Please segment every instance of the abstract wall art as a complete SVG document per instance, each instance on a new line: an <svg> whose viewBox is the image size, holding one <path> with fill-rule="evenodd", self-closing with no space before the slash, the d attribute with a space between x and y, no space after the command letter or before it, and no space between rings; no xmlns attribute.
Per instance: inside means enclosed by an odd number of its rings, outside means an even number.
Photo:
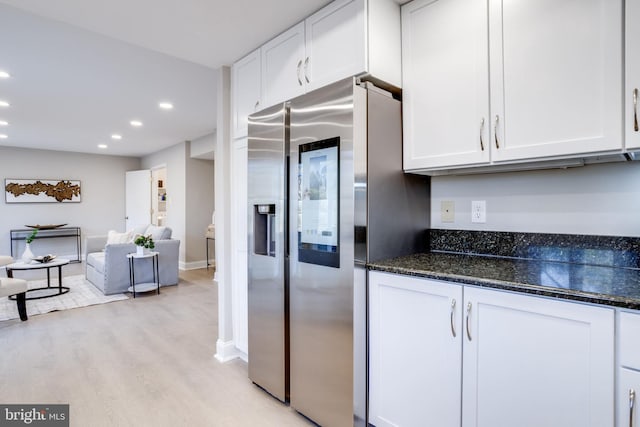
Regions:
<svg viewBox="0 0 640 427"><path fill-rule="evenodd" d="M5 203L76 203L81 201L81 188L79 180L59 180L37 179L5 179Z"/></svg>

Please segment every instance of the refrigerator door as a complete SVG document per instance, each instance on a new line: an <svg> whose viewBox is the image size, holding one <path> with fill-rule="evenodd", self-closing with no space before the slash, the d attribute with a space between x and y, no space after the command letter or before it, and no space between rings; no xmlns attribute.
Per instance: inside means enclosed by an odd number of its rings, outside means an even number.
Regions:
<svg viewBox="0 0 640 427"><path fill-rule="evenodd" d="M290 340L291 406L320 425L331 426L354 426L354 420L354 320L354 180L353 123L354 85L352 79L347 79L292 100L290 116L290 250Z"/></svg>
<svg viewBox="0 0 640 427"><path fill-rule="evenodd" d="M287 187L288 118L286 105L282 104L249 116L248 161L248 332L249 379L282 401L288 400L288 336L287 243L285 236L287 213L286 191Z"/></svg>

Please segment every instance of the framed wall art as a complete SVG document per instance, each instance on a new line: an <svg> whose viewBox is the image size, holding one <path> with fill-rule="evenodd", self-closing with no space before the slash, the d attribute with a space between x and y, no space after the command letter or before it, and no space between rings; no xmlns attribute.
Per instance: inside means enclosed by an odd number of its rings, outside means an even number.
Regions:
<svg viewBox="0 0 640 427"><path fill-rule="evenodd" d="M37 179L5 179L5 199L6 203L76 203L81 201L81 186L79 180L59 180Z"/></svg>

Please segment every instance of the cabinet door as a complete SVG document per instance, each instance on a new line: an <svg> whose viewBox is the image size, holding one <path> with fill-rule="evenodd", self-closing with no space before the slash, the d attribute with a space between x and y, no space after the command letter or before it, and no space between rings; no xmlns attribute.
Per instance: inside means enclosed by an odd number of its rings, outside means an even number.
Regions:
<svg viewBox="0 0 640 427"><path fill-rule="evenodd" d="M307 91L312 90L341 79L361 73L366 71L366 51L365 0L337 0L305 20L306 55L303 67L303 73L307 87Z"/></svg>
<svg viewBox="0 0 640 427"><path fill-rule="evenodd" d="M625 74L626 78L625 93L625 126L626 148L631 149L636 149L640 148L640 45L640 0L626 0L625 5L625 11L626 21L625 30L626 34L625 41Z"/></svg>
<svg viewBox="0 0 640 427"><path fill-rule="evenodd" d="M520 1L490 0L490 48L492 128L497 132L493 137L493 161L559 156L622 149L622 144L622 27L622 0L528 0Z"/></svg>
<svg viewBox="0 0 640 427"><path fill-rule="evenodd" d="M233 64L231 72L232 84L232 99L233 105L232 109L233 119L233 138L237 138L247 136L247 117L254 112L260 110L261 88L261 81L260 74L261 70L260 61L260 48Z"/></svg>
<svg viewBox="0 0 640 427"><path fill-rule="evenodd" d="M295 26L263 45L261 49L262 55L262 76L263 98L265 108L274 104L288 100L304 93L304 80L303 71L305 54L304 43L304 21Z"/></svg>
<svg viewBox="0 0 640 427"><path fill-rule="evenodd" d="M463 373L463 425L478 427L589 427L611 426L614 417L614 311L610 309L516 294L465 287L465 320Z"/></svg>
<svg viewBox="0 0 640 427"><path fill-rule="evenodd" d="M472 0L416 0L401 7L402 28L404 147L404 170L411 170L486 163L490 160L488 134L490 120L489 113L487 14L487 2Z"/></svg>
<svg viewBox="0 0 640 427"><path fill-rule="evenodd" d="M369 415L370 422L378 427L391 426L460 426L461 372L461 337L463 332L461 318L462 287L454 284L377 272L369 272L370 303L370 386L370 398Z"/></svg>
<svg viewBox="0 0 640 427"><path fill-rule="evenodd" d="M619 368L618 373L617 398L617 418L616 426L621 427L640 427L640 421L638 418L640 414L637 408L640 398L640 372L632 369Z"/></svg>

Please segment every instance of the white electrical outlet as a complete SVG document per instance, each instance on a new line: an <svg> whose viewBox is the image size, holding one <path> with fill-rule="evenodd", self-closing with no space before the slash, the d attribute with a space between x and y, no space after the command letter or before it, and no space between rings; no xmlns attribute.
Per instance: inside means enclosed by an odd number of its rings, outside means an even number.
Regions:
<svg viewBox="0 0 640 427"><path fill-rule="evenodd" d="M471 208L471 223L486 223L486 201L482 200L483 201L472 201Z"/></svg>

